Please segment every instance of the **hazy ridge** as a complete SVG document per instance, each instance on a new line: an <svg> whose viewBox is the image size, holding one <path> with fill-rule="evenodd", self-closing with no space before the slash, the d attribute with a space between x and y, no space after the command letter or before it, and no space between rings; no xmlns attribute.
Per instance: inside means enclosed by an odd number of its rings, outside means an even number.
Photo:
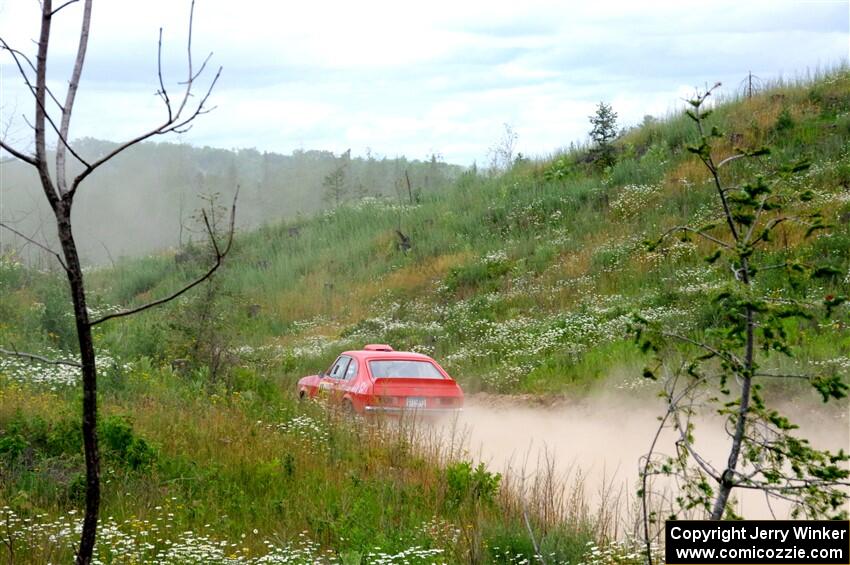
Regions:
<svg viewBox="0 0 850 565"><path fill-rule="evenodd" d="M398 157L334 155L331 151L303 150L287 155L250 149L222 149L167 142L142 144L119 156L89 178L79 193L78 215L74 219L84 259L88 264L103 264L118 258L136 256L188 242L193 237L186 227L192 225L191 218L205 203L199 196L218 194L221 202L229 205L236 188L240 186L238 226L245 229L310 215L335 204L327 201L325 178L339 168L343 169L343 202L368 197L385 196L407 200L453 180L463 171L462 167L444 163L437 154L421 161ZM34 170L26 164L12 161L3 164L0 187L0 217L21 231L49 242L54 242L52 218ZM112 142L86 138L73 143L76 152L88 160L101 156L118 145ZM24 247L21 240L6 232L0 241L9 248Z"/></svg>

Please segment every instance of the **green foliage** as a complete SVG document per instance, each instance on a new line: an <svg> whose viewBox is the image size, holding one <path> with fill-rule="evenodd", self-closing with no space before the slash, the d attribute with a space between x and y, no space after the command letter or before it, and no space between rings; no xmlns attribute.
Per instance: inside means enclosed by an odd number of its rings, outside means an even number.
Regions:
<svg viewBox="0 0 850 565"><path fill-rule="evenodd" d="M237 186L241 186L238 206L239 228L253 229L283 221L297 222L326 208L322 180L338 168L340 156L323 150L297 150L288 155L251 149L232 150L165 142L161 143L141 143L112 163L113 167L87 179L85 196L75 211L74 224L88 227L76 235L84 259L102 265L123 264L121 257L141 257L167 247L178 248L198 236L179 227L198 205L198 195L217 192L229 203ZM454 181L465 167L446 163L438 154L426 159L388 158L367 152L364 156L352 156L346 174L347 197L353 200L378 196L396 199L396 185L400 171L407 171L414 191L419 190L424 198ZM14 161L4 164L4 215L21 219L14 227L27 234L36 233L45 214L51 214L46 201L38 202L40 213L33 213L32 191L38 182L29 165ZM87 138L76 140L75 150L89 158L105 154L116 147L112 142ZM34 256L32 245L23 250L23 257ZM42 267L52 266L53 258L42 259Z"/></svg>
<svg viewBox="0 0 850 565"><path fill-rule="evenodd" d="M83 467L80 423L78 419L65 416L65 408L49 419L37 414L29 414L20 410L0 418L0 473L5 478L0 485L0 499L5 499L6 503L17 509L31 509L33 504L49 500L62 504L80 502L79 493L74 491L73 478Z"/></svg>
<svg viewBox="0 0 850 565"><path fill-rule="evenodd" d="M21 288L27 272L16 253L12 252L2 252L0 255L0 291L9 292Z"/></svg>
<svg viewBox="0 0 850 565"><path fill-rule="evenodd" d="M604 102L599 102L595 115L588 117L592 127L589 134L593 145L591 151L593 159L597 166L603 169L612 165L616 162L615 150L612 142L613 142L617 135L617 113L613 111L612 107Z"/></svg>
<svg viewBox="0 0 850 565"><path fill-rule="evenodd" d="M712 297L721 315L707 320L698 330L682 333L637 316L633 328L635 341L643 352L656 352L655 366L644 368L644 378L657 381L661 366L672 376L664 380L661 394L669 407L661 426L672 426L679 432L678 457L664 457L654 452L646 456L643 477L659 474L678 477L681 487L673 503L665 509L671 519L696 510L714 519L734 516L730 495L735 488L750 488L792 503L795 515L839 518L847 515L842 506L849 496L840 484L850 476L847 454L813 449L806 440L795 435L796 426L768 404L763 393L765 379L803 379L820 394L824 402L845 397L849 388L845 378L835 374L789 375L762 367L776 364L775 357L793 358L801 345L799 337L793 340L788 331L796 324L827 318L846 300L843 295L829 295L820 302L801 292L813 279L836 282L846 272L823 261L823 254L808 261L780 259L769 249L780 227L785 238L789 229L804 240L828 227L819 209L801 209L798 203L814 200L798 179L812 167L807 159L775 164L766 175L758 166L735 166L772 153L768 148L745 149L725 160L715 161L714 144L725 136L717 126L707 127L705 102L712 90L691 99L688 113L701 137L687 150L697 156L711 175L723 221L701 226L679 226L669 230L651 246L657 250L676 235L694 235L714 250L705 258L717 275L728 278ZM708 403L723 419L731 437L730 453L715 465L695 446L694 406ZM786 108L773 129L778 133L792 129L794 125ZM761 283L763 273L773 271L768 289ZM642 498L646 508L653 493L644 488ZM648 547L651 536L649 520L643 525ZM772 288L792 290L779 300Z"/></svg>
<svg viewBox="0 0 850 565"><path fill-rule="evenodd" d="M639 157L633 154L627 154L620 157L610 169L608 176L608 182L614 186L629 185L651 185L661 181L666 171L670 156L664 144L658 143L650 146L643 155Z"/></svg>
<svg viewBox="0 0 850 565"><path fill-rule="evenodd" d="M116 298L121 302L127 302L150 291L164 279L172 267L166 263L155 258L141 258L134 263L131 269L118 270L117 275L117 287L121 292ZM195 262L199 253L196 246L191 245L182 251L187 261Z"/></svg>
<svg viewBox="0 0 850 565"><path fill-rule="evenodd" d="M484 293L497 290L503 277L510 272L511 266L506 258L498 257L453 268L445 278L445 285L448 291L453 293L465 290L476 290Z"/></svg>
<svg viewBox="0 0 850 565"><path fill-rule="evenodd" d="M620 156L602 182L586 168L587 148L573 147L549 161L525 163L494 179L472 167L446 189L423 192L421 202L411 205L397 198L351 201L326 214L241 233L226 268L217 275L216 319L219 347L206 347L207 355L192 356L198 339L212 345L217 341L204 338L203 289L196 289L178 304L100 328L100 344L121 357L134 359L141 355L161 364L188 359L190 368L180 376L218 373L226 384L243 346L271 348L269 355L281 359L278 378L287 384L329 362L335 351L374 340L405 347L421 346L434 353L469 390L532 391L585 390L636 361L631 355L597 356L597 351L624 349L625 336L609 303L625 309L656 308L698 331L720 320L712 295L730 258L725 250L709 248L699 236L677 237L651 251L638 243L663 227L686 225L702 228L716 222L720 207L703 171L696 170L684 145L699 145L701 139L685 113L649 120L612 141ZM746 109L733 102L718 104L706 122L706 134L726 132L723 142L753 150L770 140L775 153L762 159L766 184L782 163L811 158L813 167L794 174L793 182L801 184L799 212L825 211L809 239L783 222L769 237L764 264L810 263L825 255L830 266L846 274L850 267L850 232L840 218L849 216L842 183L850 183L846 154L848 133L825 124L807 97L812 85L782 89L782 103L798 123L779 137L772 134L773 122L758 124L752 116L776 116L771 90L748 101ZM116 270L94 271L89 279L99 291L96 308L126 306L169 293L187 281L205 261L199 258L174 269L174 257L166 255L133 262L119 262ZM814 279L797 277L793 293L824 305L825 296L834 296L833 323L805 332L820 345L804 341L796 359L831 360L847 356L839 329L846 321L846 306L836 305L849 292L843 275ZM592 340L571 336L546 342L546 331L558 331L557 317L588 315L587 327L612 327ZM786 292L782 269L758 270L757 279L775 294ZM160 273L161 281L142 295L135 294L144 271ZM396 248L398 225L414 244L407 256ZM739 159L726 168L737 175L754 166ZM216 357L225 363L226 371L209 370ZM787 330L791 336L806 322L795 319ZM498 345L487 342L494 335L506 337ZM804 143L803 133L811 128L815 137ZM558 343L537 351L535 343ZM21 321L13 323L17 334L24 331ZM828 96L842 95L829 85ZM741 181L757 182L754 175Z"/></svg>
<svg viewBox="0 0 850 565"><path fill-rule="evenodd" d="M334 170L324 177L322 184L325 192L324 197L325 201L335 207L339 207L348 194L348 188L346 182L346 171L348 163L350 159L350 149L341 159L339 163Z"/></svg>
<svg viewBox="0 0 850 565"><path fill-rule="evenodd" d="M781 134L786 132L795 126L795 122L788 107L784 107L778 116L773 128L774 133Z"/></svg>
<svg viewBox="0 0 850 565"><path fill-rule="evenodd" d="M120 465L133 470L142 470L148 468L156 461L157 452L146 440L136 435L129 420L123 416L111 416L102 420L99 425L99 435L102 440L105 455Z"/></svg>
<svg viewBox="0 0 850 565"><path fill-rule="evenodd" d="M733 416L741 367L699 350L655 340L652 327L707 342L738 347L746 335L736 314L749 307L760 316L755 357L759 372L800 374L815 366L820 374L809 381L770 379L752 396L751 413L792 439L777 447L783 454L808 457L800 472L824 481L842 473L841 453L822 460L799 436L791 417L770 412L769 398L835 398L847 392L847 275L850 264L850 207L846 202L848 129L840 114L827 119L850 95L844 77L832 84L800 85L782 91L794 125L775 135L773 120L757 124L756 116L776 116L770 91L741 105L722 102L705 124L709 142L746 148L750 153L769 140L774 151L759 160L741 159L726 166L736 225L765 232L751 204L768 195L811 226L780 224L755 245L717 249L698 235L674 233L649 251L639 242L681 224L727 241L714 186L684 145L700 147L701 137L685 114L649 121L612 141L619 158L603 178L589 169L587 148L572 148L550 161L524 161L496 178L472 168L444 190L427 184L421 170L411 166L412 188L428 188L412 206L394 195L395 174L378 182L392 197L346 201L332 211L240 233L224 269L218 273L212 319L221 335L218 350L227 366L214 383L206 360L188 355L203 332L204 288L196 289L171 306L97 327L97 346L119 361L99 370L101 414L122 414L103 420L104 515L123 520L170 518L175 530L191 531L264 552L263 539L297 539L300 533L355 562L375 548L398 552L413 545L454 548L446 562L469 562L472 555L498 562L534 558L523 519L508 491L512 481L468 464L453 465L451 474L390 428L366 432L291 396L295 379L328 366L338 351L374 341L431 352L469 390L579 395L598 386L631 391L664 383L671 367L645 363L656 353L696 362L680 372L681 384L726 371L712 395ZM0 364L1 505L57 517L80 505L84 481L75 390L50 391L49 384L20 385L15 366ZM171 252L90 271L94 310L107 311L173 293L208 263L197 241L179 261ZM17 267L1 274L0 341L35 351L57 340L45 337L41 305L54 275ZM530 517L544 554L560 561L580 562L594 530L584 523L546 524ZM743 293L729 275L743 255L755 267L756 290ZM705 476L679 502L699 509L719 488ZM338 163L333 155L304 155L323 165L305 204L318 208L322 178ZM228 152L207 154L205 188L214 188ZM290 178L295 168L268 156L268 187ZM641 312L639 349L628 342L626 327L630 310ZM32 562L74 559L53 544ZM415 244L407 255L398 252L394 232L399 227ZM749 450L743 456L764 466L764 479L774 479L765 455ZM809 303L804 310L775 307L790 299ZM352 158L349 180L361 176L360 161ZM265 204L268 210L291 209L276 199ZM770 203L762 219L784 213ZM658 461L659 468L675 469L678 461ZM55 355L73 357L73 343ZM793 170L807 156L812 167ZM244 191L239 202L261 197ZM273 198L291 198L280 186Z"/></svg>
<svg viewBox="0 0 850 565"><path fill-rule="evenodd" d="M27 416L18 413L14 418L5 423L5 429L3 437L9 440L9 453L25 448L30 449L45 457L55 457L65 455L74 455L82 453L82 438L79 420L67 417L48 422L39 416Z"/></svg>
<svg viewBox="0 0 850 565"><path fill-rule="evenodd" d="M15 432L8 433L8 432L0 436L0 455L7 459L13 461L21 455L28 446L28 442L19 434Z"/></svg>
<svg viewBox="0 0 850 565"><path fill-rule="evenodd" d="M448 464L445 470L447 489L446 495L448 504L452 507L457 508L465 504L470 504L474 506L495 504L495 499L499 491L501 475L497 473L490 473L483 462L474 467L471 463L464 461Z"/></svg>
<svg viewBox="0 0 850 565"><path fill-rule="evenodd" d="M71 348L76 344L77 340L72 304L67 286L60 280L50 280L42 282L38 289L39 297L43 306L41 313L41 326L52 344L64 348Z"/></svg>
<svg viewBox="0 0 850 565"><path fill-rule="evenodd" d="M562 155L552 162L544 171L544 179L551 181L561 181L567 179L574 171L574 164L570 162L567 156Z"/></svg>

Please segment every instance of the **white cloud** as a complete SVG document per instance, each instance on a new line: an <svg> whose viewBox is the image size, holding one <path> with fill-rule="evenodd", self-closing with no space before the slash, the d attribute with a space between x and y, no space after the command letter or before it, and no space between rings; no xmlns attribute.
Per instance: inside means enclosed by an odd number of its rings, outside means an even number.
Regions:
<svg viewBox="0 0 850 565"><path fill-rule="evenodd" d="M507 121L518 131L520 151L545 154L586 136L588 116L598 100L612 101L624 125L677 106L683 90L721 79L731 89L751 70L764 78L804 71L807 67L830 65L848 57L849 1L715 1L696 6L677 1L644 3L606 0L588 3L550 1L436 0L426 5L386 0L290 2L199 0L196 6L194 45L198 60L211 49L225 71L212 100L219 109L202 119L185 138L192 143L286 151L301 147L364 152L367 145L379 154L423 157L433 150L458 163L482 162ZM164 69L172 87L183 78L188 1L152 0L145 2L95 2L89 54L72 133L122 140L162 118L156 102L156 37L164 25ZM38 30L37 2L0 0L0 36L28 50ZM59 88L68 72L76 45L74 30L80 11L77 3L58 15L51 48L51 84ZM6 58L2 58L2 119L32 106ZM28 126L18 118L16 134L25 135Z"/></svg>

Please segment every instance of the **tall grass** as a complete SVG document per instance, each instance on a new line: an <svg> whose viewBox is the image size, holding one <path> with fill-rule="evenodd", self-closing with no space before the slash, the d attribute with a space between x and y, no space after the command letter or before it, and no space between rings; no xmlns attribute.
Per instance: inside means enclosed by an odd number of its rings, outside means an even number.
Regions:
<svg viewBox="0 0 850 565"><path fill-rule="evenodd" d="M709 312L712 277L701 260L705 250L698 242L682 242L672 262L646 252L641 242L676 224L709 222L717 213L705 173L685 147L696 135L686 115L672 115L626 132L617 142L618 163L601 175L583 161L584 147L546 161L522 162L495 179L467 171L455 184L424 195L418 204L400 203L394 199L369 199L299 222L297 233L286 223L242 235L220 278L223 293L233 297L225 309L243 344L275 346L290 357L286 379L329 362L340 347L356 346L363 341L388 341L401 348L419 346L445 360L448 369L471 389L550 392L592 386L598 376L635 364L635 355L611 344L626 342L618 318L633 310L655 309L658 316L697 321ZM831 235L804 241L792 233L771 250L800 258L829 243L835 266L848 272L848 189L850 170L845 165L850 137L848 70L840 67L815 79L771 84L751 99L732 96L717 102L711 121L727 133L720 152L771 144L777 157L762 162L768 172L778 163L809 157L815 165L803 181L818 194L808 208L821 207L835 226ZM104 305L123 304L166 292L203 266L197 263L175 267L170 256L121 263L116 269L92 274ZM180 304L160 313L113 325L102 336L111 349L169 359L179 354L156 348ZM846 292L847 280L834 279L823 289L812 284L799 293ZM835 348L819 351L828 360L848 355L843 340L833 340ZM606 331L564 330L578 317ZM528 356L521 348L538 340L547 346ZM611 346L619 352L609 360L592 358ZM396 229L410 238L412 249L402 250ZM732 168L732 176L749 174L743 167Z"/></svg>
<svg viewBox="0 0 850 565"><path fill-rule="evenodd" d="M104 553L156 522L160 531L193 532L195 544L225 540L227 551L248 560L277 547L308 562L329 547L336 562L356 562L376 551L437 550L455 562L532 559L535 545L565 561L581 560L587 543L616 537L630 528L616 520L626 496L611 491L598 511L587 504L580 477L556 477L551 463L532 476L517 468L501 476L498 494L483 499L457 486L492 480L490 470L467 467L455 444L422 442L413 426L357 426L313 405L297 405L290 395L296 378L327 367L340 350L378 341L435 355L468 390L579 394L601 385L634 386L643 360L628 339L627 324L631 311L697 330L718 314L710 301L719 277L702 261L707 249L685 240L661 256L641 244L674 224L708 222L717 214L704 173L685 148L694 135L684 115L673 115L627 132L617 141L618 163L602 174L587 164L583 147L544 160L519 163L500 177L484 177L470 170L450 186L425 194L417 204L370 198L312 218L240 234L232 254L216 277L215 316L208 322L191 315L214 295L197 292L158 310L98 326L95 338L101 354L101 411L117 439L106 455L104 513L121 533L105 539ZM776 157L761 162L769 173L779 162L808 157L814 164L802 181L814 196L800 210L823 209L833 231L808 239L788 231L767 252L783 260L825 255L840 272L850 273L850 74L843 66L813 81L779 82L751 98L718 101L712 123L728 132L720 151L774 145ZM74 438L78 396L58 383L73 376L0 363L0 461L4 479L0 488L7 534L38 522L65 529L80 503L81 452ZM24 269L13 257L0 259L0 343L68 357L74 332L63 285L54 274ZM87 273L94 310L105 311L162 296L205 268L202 257L161 254ZM844 306L828 325L787 327L790 336L807 336L804 350L784 368L810 365L847 375L850 368L849 314ZM4 550L23 562L70 559L73 535L52 546L43 538L9 537ZM770 289L812 297L850 292L850 274L787 289L768 274L761 281ZM218 379L200 357L186 356L204 338L223 366ZM156 534L148 558L184 538ZM412 248L402 249L396 229L411 239ZM730 173L741 177L752 172L740 166ZM297 545L305 529L311 542Z"/></svg>
<svg viewBox="0 0 850 565"><path fill-rule="evenodd" d="M271 380L258 374L241 388L198 395L202 384L141 362L104 381L101 399L104 492L99 556L106 561L119 563L155 560L182 563L181 555L200 555L219 563L229 555L248 562L266 555L296 555L305 531L313 547L305 564L327 549L330 562L345 562L380 553L403 556L386 562L419 562L436 555L450 563L531 559L525 522L527 516L552 562L577 562L589 542L611 534L608 522L589 511L578 489L565 498L566 484L554 475L533 483L530 492L509 472L502 478L483 468L459 482L451 478L453 471L467 465L465 440L457 430L439 437L416 419L357 421L314 402L301 403ZM5 479L0 487L0 503L5 521L0 524L1 551L15 563L61 562L73 558L74 532L81 507L83 466L76 406L78 399L73 387L50 391L4 381L0 398L0 465ZM475 480L494 481L494 491L482 495ZM207 552L221 542L226 549L222 557Z"/></svg>

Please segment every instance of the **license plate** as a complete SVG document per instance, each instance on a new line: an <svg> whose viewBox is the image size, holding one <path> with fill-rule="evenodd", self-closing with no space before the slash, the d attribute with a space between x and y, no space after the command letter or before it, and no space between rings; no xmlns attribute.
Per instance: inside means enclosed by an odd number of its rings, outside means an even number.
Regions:
<svg viewBox="0 0 850 565"><path fill-rule="evenodd" d="M421 397L408 397L406 400L406 408L423 409L426 407L426 402L425 398Z"/></svg>

